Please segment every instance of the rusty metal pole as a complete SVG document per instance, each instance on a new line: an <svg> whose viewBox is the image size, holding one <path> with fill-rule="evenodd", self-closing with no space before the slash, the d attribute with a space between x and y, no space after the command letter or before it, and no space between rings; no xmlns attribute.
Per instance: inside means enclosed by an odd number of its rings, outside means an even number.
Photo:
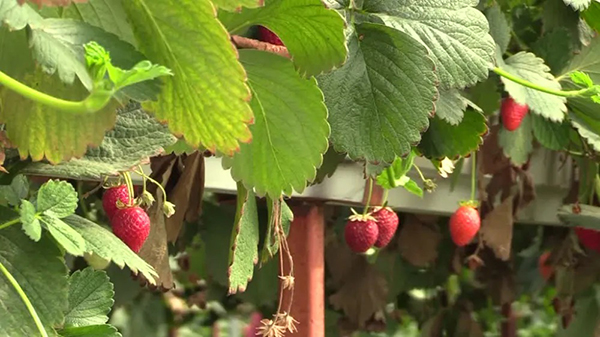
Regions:
<svg viewBox="0 0 600 337"><path fill-rule="evenodd" d="M295 293L291 310L291 314L299 323L297 327L299 331L288 336L317 337L325 337L325 306L324 283L325 264L324 259L324 239L325 225L323 205L310 204L293 207L294 219L291 225L288 240L290 250L294 261L295 279ZM283 308L288 304L289 298L285 297ZM285 262L284 269L289 271L289 266Z"/></svg>

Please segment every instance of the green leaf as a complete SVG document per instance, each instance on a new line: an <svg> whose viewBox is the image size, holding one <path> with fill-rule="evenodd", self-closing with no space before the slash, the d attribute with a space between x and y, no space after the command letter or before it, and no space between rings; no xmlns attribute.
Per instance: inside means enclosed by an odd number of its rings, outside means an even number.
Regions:
<svg viewBox="0 0 600 337"><path fill-rule="evenodd" d="M568 74L574 71L580 71L589 74L594 83L600 83L600 37L595 37L589 45L581 49L581 51L572 58L570 63L561 71L561 75L556 78L562 81L571 81Z"/></svg>
<svg viewBox="0 0 600 337"><path fill-rule="evenodd" d="M231 11L238 10L242 7L252 8L259 7L263 5L263 0L212 0L213 4L220 9Z"/></svg>
<svg viewBox="0 0 600 337"><path fill-rule="evenodd" d="M440 91L438 99L436 103L436 116L447 122L452 125L458 125L463 118L464 112L470 102L465 98L464 98L458 90L454 89Z"/></svg>
<svg viewBox="0 0 600 337"><path fill-rule="evenodd" d="M600 31L600 2L596 1L592 1L591 5L585 10L586 11L581 12L581 15L587 24L597 32Z"/></svg>
<svg viewBox="0 0 600 337"><path fill-rule="evenodd" d="M239 298L245 302L250 303L258 307L265 305L268 306L276 302L278 298L279 288L279 263L278 259L270 259L260 267L255 267L254 276L252 280L248 285L248 287L244 293L239 294Z"/></svg>
<svg viewBox="0 0 600 337"><path fill-rule="evenodd" d="M33 242L16 227L10 227L0 231L0 261L8 270L16 280L31 302L49 335L54 335L51 327L61 324L64 317L63 313L67 306L67 268L58 247L45 236L38 242ZM0 307L4 308L0 320L0 336L40 336L33 319L21 299L7 279L2 275L0 279ZM10 214L3 209L0 218Z"/></svg>
<svg viewBox="0 0 600 337"><path fill-rule="evenodd" d="M37 241L41 240L42 228L39 220L37 217L35 206L27 200L22 200L19 211L20 215L20 220L22 224L22 229L32 240Z"/></svg>
<svg viewBox="0 0 600 337"><path fill-rule="evenodd" d="M253 9L244 9L238 13L231 13L225 12L219 13L219 18L232 34L239 34L253 25L263 25L278 35L287 48L292 57L293 61L301 75L307 77L329 71L339 66L345 61L347 54L344 35L344 20L337 12L327 9L320 0L266 0L264 7Z"/></svg>
<svg viewBox="0 0 600 337"><path fill-rule="evenodd" d="M568 146L569 142L569 124L566 120L561 123L554 123L546 120L540 116L532 114L531 116L532 120L532 129L535 137L541 145L552 150L561 150Z"/></svg>
<svg viewBox="0 0 600 337"><path fill-rule="evenodd" d="M585 10L590 4L593 1L591 0L563 0L565 4L571 6L574 10L579 11Z"/></svg>
<svg viewBox="0 0 600 337"><path fill-rule="evenodd" d="M90 267L88 268L74 272L70 277L69 286L69 307L65 314L65 325L68 327L80 327L90 325L99 325L108 322L108 315L114 302L112 297L114 296L113 285L105 271L97 271Z"/></svg>
<svg viewBox="0 0 600 337"><path fill-rule="evenodd" d="M248 282L252 279L254 266L258 261L259 228L256 201L256 197L252 191L248 191L238 182L238 197L235 224L232 232L230 248L228 277L229 281L229 294L246 291Z"/></svg>
<svg viewBox="0 0 600 337"><path fill-rule="evenodd" d="M72 215L62 220L76 231L86 240L86 252L92 252L102 258L113 262L122 269L126 264L135 274L140 273L151 283L154 284L154 277L157 275L153 268L132 251L119 239L107 229L95 223L77 215Z"/></svg>
<svg viewBox="0 0 600 337"><path fill-rule="evenodd" d="M566 105L566 98L545 93L523 86L512 81L502 77L502 81L505 87L505 89L516 102L522 104L527 104L532 112L556 122L562 121L567 110ZM498 66L504 70L514 75L544 87L557 90L561 90L561 85L549 72L550 68L544 64L544 60L531 53L520 52L503 61L501 60L501 56L498 54Z"/></svg>
<svg viewBox="0 0 600 337"><path fill-rule="evenodd" d="M335 151L333 147L329 147L327 151L323 156L323 162L321 166L317 169L316 176L312 183L314 185L322 183L325 179L332 176L335 172L340 164L344 162L346 158L346 154Z"/></svg>
<svg viewBox="0 0 600 337"><path fill-rule="evenodd" d="M419 41L430 50L440 82L441 88L461 88L472 85L488 77L489 69L493 59L495 44L493 38L488 33L489 29L488 22L483 14L473 7L476 3L471 0L461 0L449 1L427 0L414 1L410 0L365 0L364 10L371 13L374 20L381 21L390 26L403 31Z"/></svg>
<svg viewBox="0 0 600 337"><path fill-rule="evenodd" d="M103 324L101 325L95 325L79 327L68 327L60 331L60 336L63 337L122 337L122 336L113 325Z"/></svg>
<svg viewBox="0 0 600 337"><path fill-rule="evenodd" d="M165 1L132 0L123 3L130 19L141 50L152 60L173 70L176 76L164 78L164 86L157 102L146 102L143 107L154 114L162 122L168 122L169 129L178 137L183 136L189 144L196 148L201 145L214 152L218 151L230 155L239 149L239 142L248 142L252 138L247 124L252 121L252 112L247 102L250 97L250 91L245 82L245 71L236 58L237 54L225 29L215 17L214 8L209 0L189 1L184 2L175 0Z"/></svg>
<svg viewBox="0 0 600 337"><path fill-rule="evenodd" d="M48 176L77 179L95 179L100 180L105 175L115 175L119 172L129 170L152 156L159 154L163 148L175 143L176 139L169 131L167 127L161 124L141 109L138 103L131 102L126 106L119 110L114 128L106 133L105 137L99 147L89 148L85 156L79 159L75 158L69 161L55 165L36 163L28 166L24 171L29 174L41 174Z"/></svg>
<svg viewBox="0 0 600 337"><path fill-rule="evenodd" d="M289 60L275 54L253 50L240 50L240 57L248 75L253 97L251 104L255 117L255 124L250 127L253 137L253 142L240 145L240 152L234 155L231 171L233 178L237 181L242 181L246 188L254 188L258 196L268 195L274 199L283 193L291 196L293 191L302 192L305 188L308 181L312 181L316 174L316 167L320 166L328 146L329 126L327 122L327 110L323 102L323 96L314 79L307 80L298 76Z"/></svg>
<svg viewBox="0 0 600 337"><path fill-rule="evenodd" d="M511 28L501 8L498 4L494 3L490 7L486 9L485 14L489 23L490 29L490 34L493 38L496 44L500 47L500 51L504 54L507 49L511 39Z"/></svg>
<svg viewBox="0 0 600 337"><path fill-rule="evenodd" d="M414 180L410 179L403 185L404 189L413 194L422 198L423 196L423 191Z"/></svg>
<svg viewBox="0 0 600 337"><path fill-rule="evenodd" d="M0 122L5 123L7 134L10 140L17 148L22 159L30 155L33 161L41 161L44 157L52 164L82 156L86 151L88 146L96 146L101 143L105 132L113 126L115 121L115 109L110 105L100 111L85 114L85 118L79 118L71 113L54 109L44 105L38 104L9 90L1 90L0 99L4 104L0 110ZM49 76L38 70L33 74L28 74L22 82L37 90L53 96L76 101L83 99L87 96L87 91L80 85L69 86L60 82L56 76Z"/></svg>
<svg viewBox="0 0 600 337"><path fill-rule="evenodd" d="M41 213L51 214L58 218L63 218L74 213L78 205L78 198L77 193L71 184L65 181L55 180L50 180L41 186L37 194L37 211Z"/></svg>
<svg viewBox="0 0 600 337"><path fill-rule="evenodd" d="M75 230L63 221L51 214L43 214L40 219L40 222L44 224L46 228L56 241L70 254L76 256L83 256L86 251L86 240Z"/></svg>
<svg viewBox="0 0 600 337"><path fill-rule="evenodd" d="M594 84L589 75L585 73L579 71L575 71L569 74L570 78L573 82L574 83L580 85L584 87L590 87L594 86Z"/></svg>
<svg viewBox="0 0 600 337"><path fill-rule="evenodd" d="M470 88L469 88L467 96L471 101L483 110L484 115L488 116L493 114L500 108L501 96L500 92L498 91L499 81L495 74L491 74L488 79Z"/></svg>
<svg viewBox="0 0 600 337"><path fill-rule="evenodd" d="M577 131L596 151L600 151L600 116L597 115L600 110L600 106L589 101L577 106L576 100L570 100L570 103L574 104L570 115L571 123ZM585 106L593 105L590 109L586 109Z"/></svg>
<svg viewBox="0 0 600 337"><path fill-rule="evenodd" d="M235 221L235 208L230 205L218 205L208 202L204 202L202 212L202 223L206 224L201 233L201 237L206 246L206 251L212 256L206 260L207 269L210 279L219 285L229 287L228 273L229 259L231 239Z"/></svg>
<svg viewBox="0 0 600 337"><path fill-rule="evenodd" d="M409 153L412 145L420 140L420 134L428 127L428 118L433 112L433 102L437 96L436 79L433 63L427 55L426 48L408 35L398 30L377 24L365 23L356 26L356 31L349 31L349 59L343 67L318 79L325 96L325 101L329 110L329 120L332 130L331 139L337 151L347 153L353 159L363 158L370 162L392 162L396 156L403 156Z"/></svg>
<svg viewBox="0 0 600 337"><path fill-rule="evenodd" d="M526 115L518 129L514 131L509 131L501 127L498 136L498 143L503 150L504 154L509 158L514 165L523 165L529 160L529 156L533 149L532 124L532 114Z"/></svg>
<svg viewBox="0 0 600 337"><path fill-rule="evenodd" d="M546 64L550 67L553 74L557 74L566 66L573 56L573 46L571 42L571 36L569 30L563 27L557 27L546 33L534 43L532 47L535 54L544 60Z"/></svg>
<svg viewBox="0 0 600 337"><path fill-rule="evenodd" d="M11 205L15 206L20 204L21 199L26 198L29 192L29 182L26 176L19 174L13 178L10 185L6 186L7 185L0 186L0 198L4 199Z"/></svg>
<svg viewBox="0 0 600 337"><path fill-rule="evenodd" d="M453 158L460 156L464 156L477 149L483 141L482 137L488 130L485 117L481 113L473 111L468 111L459 125L454 126L436 117L431 120L431 124L418 146L418 148L426 158L443 159L444 157Z"/></svg>
<svg viewBox="0 0 600 337"><path fill-rule="evenodd" d="M19 5L16 1L10 0L0 0L0 21L1 21L13 30L20 30L24 28L29 24L35 24L43 19L40 15L27 4Z"/></svg>
<svg viewBox="0 0 600 337"><path fill-rule="evenodd" d="M294 214L287 204L280 198L274 200L268 197L269 220L267 227L267 232L265 239L264 246L261 255L261 263L265 263L277 254L280 244L277 236L274 230L277 223L281 225L286 235L289 233L290 226L294 218Z"/></svg>
<svg viewBox="0 0 600 337"><path fill-rule="evenodd" d="M378 175L376 179L377 184L386 189L392 189L405 183L405 178L407 173L409 172L413 165L415 156L415 152L411 151L409 155L406 158L396 157L392 164L390 166L383 170L383 172Z"/></svg>
<svg viewBox="0 0 600 337"><path fill-rule="evenodd" d="M121 0L90 0L84 3L75 3L70 6L63 9L61 15L62 18L67 18L79 20L100 28L119 37L123 41L135 46L136 42L126 14L122 5Z"/></svg>
<svg viewBox="0 0 600 337"><path fill-rule="evenodd" d="M600 230L600 207L583 204L568 204L560 207L557 214L558 218L566 225L573 227L582 227L591 229ZM573 211L577 208L577 212Z"/></svg>

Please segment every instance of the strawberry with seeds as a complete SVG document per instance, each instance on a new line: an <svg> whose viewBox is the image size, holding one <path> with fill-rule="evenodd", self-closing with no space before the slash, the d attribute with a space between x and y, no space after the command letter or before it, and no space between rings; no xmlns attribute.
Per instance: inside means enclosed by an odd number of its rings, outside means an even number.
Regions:
<svg viewBox="0 0 600 337"><path fill-rule="evenodd" d="M379 230L375 219L370 215L355 214L350 216L345 228L345 239L347 244L351 250L357 253L364 253L375 244L378 238Z"/></svg>
<svg viewBox="0 0 600 337"><path fill-rule="evenodd" d="M466 203L458 208L451 217L449 225L451 237L454 243L459 247L467 245L475 236L479 230L481 223L480 216L477 210L473 205Z"/></svg>
<svg viewBox="0 0 600 337"><path fill-rule="evenodd" d="M378 237L374 245L378 248L382 248L388 245L394 236L398 227L399 221L398 215L389 207L383 207L375 210L371 215L375 218L378 229Z"/></svg>
<svg viewBox="0 0 600 337"><path fill-rule="evenodd" d="M518 129L529 110L527 105L520 104L515 101L512 97L508 97L503 100L501 107L501 112L502 122L505 129L509 131L513 131Z"/></svg>
<svg viewBox="0 0 600 337"><path fill-rule="evenodd" d="M114 234L120 239L133 251L137 253L140 251L149 234L150 228L150 219L146 212L139 206L119 208L111 220L111 226Z"/></svg>
<svg viewBox="0 0 600 337"><path fill-rule="evenodd" d="M127 185L122 184L118 186L107 189L104 193L102 198L102 202L103 208L109 220L114 216L118 209L118 201L119 201L126 205L130 203L130 198Z"/></svg>

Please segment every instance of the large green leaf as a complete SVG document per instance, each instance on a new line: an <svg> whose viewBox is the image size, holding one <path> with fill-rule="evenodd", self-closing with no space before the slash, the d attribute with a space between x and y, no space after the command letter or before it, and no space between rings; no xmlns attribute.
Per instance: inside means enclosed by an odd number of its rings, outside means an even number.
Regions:
<svg viewBox="0 0 600 337"><path fill-rule="evenodd" d="M563 121L567 109L566 104L566 98L549 94L523 86L503 77L501 78L506 90L515 101L521 104L527 104L532 112L556 122ZM520 52L503 61L499 55L497 61L500 68L514 75L544 87L557 90L561 90L561 85L550 73L550 68L545 64L543 59L536 57L533 53Z"/></svg>
<svg viewBox="0 0 600 337"><path fill-rule="evenodd" d="M239 33L253 25L263 25L278 35L290 52L293 61L302 75L310 76L319 74L330 70L341 65L346 58L347 52L344 37L344 21L338 13L323 6L321 0L266 0L264 7L253 9L245 9L238 13L220 13L219 17L232 34Z"/></svg>
<svg viewBox="0 0 600 337"><path fill-rule="evenodd" d="M427 129L430 115L434 112L434 101L437 96L436 84L437 79L433 70L434 66L424 46L406 34L398 30L377 24L365 23L356 26L356 31L349 30L349 59L343 67L318 79L330 114L329 119L332 130L331 138L335 148L341 152L347 152L351 158L364 158L368 161L379 161L392 162L396 156L403 156L411 150L411 146L420 140L420 133Z"/></svg>
<svg viewBox="0 0 600 337"><path fill-rule="evenodd" d="M570 41L570 33L565 27L558 27L546 33L536 41L532 48L534 53L545 61L546 64L550 67L553 74L558 74L569 62L573 56L573 47Z"/></svg>
<svg viewBox="0 0 600 337"><path fill-rule="evenodd" d="M173 70L175 76L167 78L157 102L150 102L144 105L145 109L155 114L160 121L168 122L170 130L178 136L183 136L190 145L197 147L201 145L213 151L231 154L238 150L240 141L247 142L252 140L248 125L253 119L249 104L250 92L245 82L245 71L237 59L236 51L232 45L226 30L216 18L213 5L208 0L188 1L169 0L165 1L134 0L124 2L141 50L152 60Z"/></svg>
<svg viewBox="0 0 600 337"><path fill-rule="evenodd" d="M3 103L0 112L0 122L5 123L7 134L10 140L18 149L20 156L24 159L30 156L35 161L39 161L45 158L53 164L83 155L86 151L88 145L98 145L102 141L105 132L114 125L116 113L111 105L99 111L79 116L72 113L58 110L34 102L9 90L1 90L0 99ZM80 100L87 96L87 92L80 84L70 85L63 84L56 76L50 76L38 70L33 74L29 74L22 81L35 89L63 99Z"/></svg>
<svg viewBox="0 0 600 337"><path fill-rule="evenodd" d="M463 117L465 109L466 109L469 102L466 98L464 98L458 90L454 89L450 89L448 90L440 91L438 99L436 103L436 110L435 114L436 116L452 125L458 125L461 121Z"/></svg>
<svg viewBox="0 0 600 337"><path fill-rule="evenodd" d="M108 315L114 302L113 297L114 296L113 285L105 271L96 271L91 267L74 272L70 277L69 284L69 306L65 314L65 325L69 327L78 327L103 324L108 321Z"/></svg>
<svg viewBox="0 0 600 337"><path fill-rule="evenodd" d="M320 166L328 147L329 125L327 121L327 110L323 101L323 96L314 79L306 80L299 76L288 59L271 53L253 50L240 50L240 58L247 72L253 96L251 103L255 117L255 124L250 127L253 137L253 142L240 145L240 152L234 155L231 173L235 180L242 181L247 188L254 188L258 196L267 195L276 198L283 193L291 196L293 191L302 192L306 186L307 181L312 181L316 174L316 167Z"/></svg>
<svg viewBox="0 0 600 337"><path fill-rule="evenodd" d="M144 111L140 109L138 103L131 103L118 111L115 127L104 135L105 137L99 147L89 148L86 154L81 159L75 158L67 162L54 165L35 163L24 169L25 173L76 179L100 179L106 175L114 175L121 171L126 171L146 160L150 157L159 154L163 148L176 142L176 138L169 132L167 127L158 122Z"/></svg>
<svg viewBox="0 0 600 337"><path fill-rule="evenodd" d="M54 335L51 327L61 324L64 317L63 313L67 307L67 268L63 261L62 254L58 248L46 235L38 242L32 241L16 227L10 227L0 231L0 261L16 280L27 296L49 334ZM13 287L4 276L0 274L0 307L2 311L0 318L0 336L40 336L34 322L25 305ZM2 209L0 219L4 220L9 211Z"/></svg>
<svg viewBox="0 0 600 337"><path fill-rule="evenodd" d="M63 220L80 234L85 239L87 252L92 252L102 258L111 261L121 268L127 265L135 274L140 273L150 282L154 283L154 277L157 275L153 268L132 251L119 239L107 229L95 223L77 215L72 215L63 219Z"/></svg>
<svg viewBox="0 0 600 337"><path fill-rule="evenodd" d="M504 153L515 165L521 165L525 163L529 160L529 156L533 149L532 122L532 115L526 115L518 129L514 131L509 131L504 128L501 128L498 134L498 142Z"/></svg>
<svg viewBox="0 0 600 337"><path fill-rule="evenodd" d="M494 54L495 43L492 37L488 34L489 28L488 23L484 15L473 7L478 2L470 0L441 1L437 0L365 0L364 10L373 14L373 19L383 22L387 25L403 31L420 41L430 50L443 88L462 88L487 78Z"/></svg>
<svg viewBox="0 0 600 337"><path fill-rule="evenodd" d="M238 192L237 209L235 223L231 236L228 277L229 281L229 294L246 291L248 282L252 279L254 267L258 262L259 227L256 200L254 193L245 189L242 185L238 183Z"/></svg>
<svg viewBox="0 0 600 337"><path fill-rule="evenodd" d="M584 11L581 14L587 24L591 26L596 32L600 32L600 2L596 1L593 1L589 7Z"/></svg>
<svg viewBox="0 0 600 337"><path fill-rule="evenodd" d="M511 28L505 15L502 10L501 6L495 3L493 5L486 9L485 14L488 20L490 28L490 33L497 45L499 46L502 53L506 52L511 39Z"/></svg>
<svg viewBox="0 0 600 337"><path fill-rule="evenodd" d="M75 230L63 221L55 216L51 215L41 214L40 221L60 246L61 246L70 254L76 256L83 256L86 251L88 250L86 246L86 240Z"/></svg>
<svg viewBox="0 0 600 337"><path fill-rule="evenodd" d="M542 116L531 114L532 122L532 126L533 134L540 144L547 148L558 151L564 149L569 143L569 124L566 120L561 123L556 123L545 120Z"/></svg>
<svg viewBox="0 0 600 337"><path fill-rule="evenodd" d="M600 37L595 37L589 45L581 49L579 53L572 58L570 63L561 71L561 74L558 79L570 82L568 74L574 71L581 71L587 73L595 83L600 83Z"/></svg>
<svg viewBox="0 0 600 337"><path fill-rule="evenodd" d="M483 141L482 137L488 130L485 117L480 113L475 111L468 111L459 125L454 126L436 117L431 120L429 129L423 135L422 141L419 143L418 148L425 157L440 159L445 157L454 158L460 156L464 156L477 149L481 145Z"/></svg>
<svg viewBox="0 0 600 337"><path fill-rule="evenodd" d="M238 10L242 7L253 8L262 6L264 1L260 0L212 0L216 7L220 9L230 10L230 11L234 10Z"/></svg>
<svg viewBox="0 0 600 337"><path fill-rule="evenodd" d="M122 336L113 325L103 324L101 325L95 325L80 327L69 327L64 329L59 332L61 337L122 337Z"/></svg>

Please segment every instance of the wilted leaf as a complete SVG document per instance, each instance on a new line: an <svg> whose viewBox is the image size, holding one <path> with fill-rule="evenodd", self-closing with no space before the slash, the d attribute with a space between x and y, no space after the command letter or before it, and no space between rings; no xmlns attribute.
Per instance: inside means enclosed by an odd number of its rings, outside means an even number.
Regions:
<svg viewBox="0 0 600 337"><path fill-rule="evenodd" d="M232 236L229 259L229 293L232 294L245 291L248 283L252 278L253 274L254 266L258 261L259 226L256 202L256 198L253 192L245 189L242 184L238 183L238 195L236 217Z"/></svg>
<svg viewBox="0 0 600 337"><path fill-rule="evenodd" d="M153 267L157 274L154 278L154 282L150 282L166 290L174 288L173 277L169 263L169 255L167 237L167 232L165 220L166 217L163 211L163 204L162 193L158 193L156 202L147 210L151 221L150 232L147 239L139 252L139 256L151 266Z"/></svg>
<svg viewBox="0 0 600 337"><path fill-rule="evenodd" d="M438 253L438 246L443 236L435 226L427 226L427 224L423 223L416 217L412 215L407 215L398 234L398 248L402 257L413 265L420 267L427 267L437 259Z"/></svg>
<svg viewBox="0 0 600 337"><path fill-rule="evenodd" d="M498 206L493 209L482 221L482 226L480 232L484 241L494 252L497 257L505 261L510 258L513 230L513 196L507 198Z"/></svg>
<svg viewBox="0 0 600 337"><path fill-rule="evenodd" d="M364 327L366 322L370 319L373 314L379 310L383 309L387 302L387 283L384 277L370 264L363 258L355 259L350 271L346 276L341 286L336 293L330 296L329 300L332 306L339 310L343 310L346 316L351 322L359 327Z"/></svg>

